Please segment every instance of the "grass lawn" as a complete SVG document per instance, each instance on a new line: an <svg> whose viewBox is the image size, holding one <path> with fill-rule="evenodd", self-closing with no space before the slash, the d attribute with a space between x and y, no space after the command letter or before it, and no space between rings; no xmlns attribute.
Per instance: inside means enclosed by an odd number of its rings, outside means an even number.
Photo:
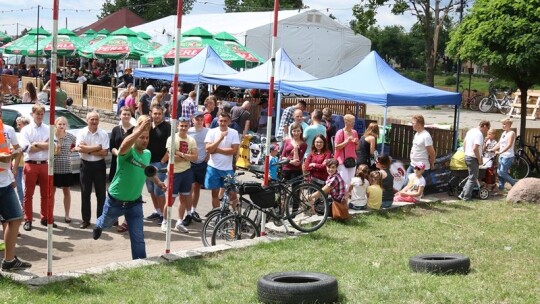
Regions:
<svg viewBox="0 0 540 304"><path fill-rule="evenodd" d="M319 231L299 238L259 245L241 250L224 252L204 258L188 259L162 265L115 272L97 276L88 276L31 290L7 279L0 279L0 302L13 303L257 303L256 282L262 276L270 272L291 271L312 271L328 273L336 277L339 283L340 303L540 303L540 252L539 205L511 205L498 201L475 201L468 203L435 204L357 217L347 224L330 222ZM438 276L411 272L408 267L408 257L419 254L437 252L461 253L470 256L472 272L467 275Z"/></svg>

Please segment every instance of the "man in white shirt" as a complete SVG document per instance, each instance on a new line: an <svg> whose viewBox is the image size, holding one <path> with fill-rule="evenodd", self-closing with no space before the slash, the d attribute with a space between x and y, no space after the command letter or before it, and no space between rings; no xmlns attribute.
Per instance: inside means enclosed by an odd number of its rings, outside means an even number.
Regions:
<svg viewBox="0 0 540 304"><path fill-rule="evenodd" d="M463 201L467 201L471 200L474 187L478 184L479 168L483 163L482 150L484 139L490 127L490 121L483 120L479 123L479 127L471 129L467 133L463 144L465 155L465 161L467 165L469 175L466 183L461 193L458 197Z"/></svg>
<svg viewBox="0 0 540 304"><path fill-rule="evenodd" d="M92 111L87 114L87 118L88 126L80 130L77 136L75 151L79 152L81 160L80 174L81 192L81 204L82 222L79 228L84 229L90 225L91 211L91 200L92 186L94 186L97 200L97 219L102 214L106 191L106 167L105 158L107 155L109 147L109 138L107 133L98 127L100 119L98 112Z"/></svg>
<svg viewBox="0 0 540 304"><path fill-rule="evenodd" d="M433 145L433 141L429 132L424 128L425 122L423 115L414 115L412 118L412 127L415 132L410 153L410 164L405 175L404 185L408 185L408 176L413 173L416 164L421 163L425 164L425 169L422 176L425 178L427 184L431 183L430 171L434 166L436 154Z"/></svg>
<svg viewBox="0 0 540 304"><path fill-rule="evenodd" d="M47 162L48 158L49 135L49 127L43 123L45 108L42 104L38 103L32 106L32 119L29 125L25 126L20 133L20 143L24 153L24 159L25 163L23 171L24 173L24 222L23 229L29 232L32 228L33 214L33 197L36 185L39 180L41 201L40 217L42 225L46 226L47 204L48 166ZM52 224L55 229L57 224Z"/></svg>
<svg viewBox="0 0 540 304"><path fill-rule="evenodd" d="M231 120L230 114L222 111L218 116L219 127L209 130L205 138L206 152L210 155L204 182L206 189L210 189L212 194L212 204L213 208L219 207L219 198L218 198L220 189L223 188L223 181L221 177L234 174L233 165L234 155L236 155L240 144L239 136L237 131L228 127Z"/></svg>
<svg viewBox="0 0 540 304"><path fill-rule="evenodd" d="M15 255L15 250L18 230L23 218L23 213L13 186L13 174L18 174L15 166L12 174L10 166L13 159L15 159L15 164L19 163L21 155L21 150L17 140L15 131L11 126L0 123L0 128L4 132L0 132L0 144L3 150L0 154L0 216L3 220L3 239L5 244L4 257L1 264L2 271L20 270L30 268L31 264L27 262L19 260ZM0 120L2 119L1 110L2 103L0 101ZM4 151L9 149L9 152Z"/></svg>
<svg viewBox="0 0 540 304"><path fill-rule="evenodd" d="M288 131L287 131L286 135L287 133L286 137L291 138L292 138L292 134L291 132L290 125L291 125L296 122L302 126L302 131L306 129L308 126L308 124L304 121L304 117L303 110L301 109L296 109L293 113L293 122L290 124L286 126Z"/></svg>

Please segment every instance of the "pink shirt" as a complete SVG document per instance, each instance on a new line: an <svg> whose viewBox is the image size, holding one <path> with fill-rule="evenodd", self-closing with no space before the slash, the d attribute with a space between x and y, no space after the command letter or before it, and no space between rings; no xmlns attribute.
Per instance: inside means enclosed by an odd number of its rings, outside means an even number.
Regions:
<svg viewBox="0 0 540 304"><path fill-rule="evenodd" d="M126 97L125 102L125 106L132 107L130 106L134 106L136 109L136 104L133 96L130 93L130 95Z"/></svg>
<svg viewBox="0 0 540 304"><path fill-rule="evenodd" d="M334 152L334 157L338 160L339 164L343 164L345 159L345 158L350 157L354 158L356 160L357 156L356 151L356 143L352 142L349 142L345 147L339 150L336 149L335 154ZM339 144L343 143L345 140L344 131L345 130L341 129L337 131L335 138L334 145L336 146ZM358 139L358 135L356 131L357 130L352 129L351 132L352 132L352 136Z"/></svg>

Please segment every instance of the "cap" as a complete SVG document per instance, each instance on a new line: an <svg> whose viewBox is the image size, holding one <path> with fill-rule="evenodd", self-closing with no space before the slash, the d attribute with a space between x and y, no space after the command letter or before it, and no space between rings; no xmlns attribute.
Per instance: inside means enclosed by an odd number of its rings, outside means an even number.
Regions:
<svg viewBox="0 0 540 304"><path fill-rule="evenodd" d="M204 115L204 113L200 111L196 111L193 115L192 117L203 117Z"/></svg>
<svg viewBox="0 0 540 304"><path fill-rule="evenodd" d="M414 169L424 170L425 168L425 164L423 162L419 162L415 164Z"/></svg>

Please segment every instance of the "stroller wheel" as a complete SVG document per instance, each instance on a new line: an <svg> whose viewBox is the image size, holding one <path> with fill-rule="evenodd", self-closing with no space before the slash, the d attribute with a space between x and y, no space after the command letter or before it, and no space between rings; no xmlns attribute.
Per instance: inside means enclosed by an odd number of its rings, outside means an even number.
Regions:
<svg viewBox="0 0 540 304"><path fill-rule="evenodd" d="M447 191L447 194L450 196L455 196L457 191L456 192L456 188L451 186L450 186Z"/></svg>
<svg viewBox="0 0 540 304"><path fill-rule="evenodd" d="M479 195L480 199L486 200L489 196L489 192L487 188L483 187L479 189Z"/></svg>

